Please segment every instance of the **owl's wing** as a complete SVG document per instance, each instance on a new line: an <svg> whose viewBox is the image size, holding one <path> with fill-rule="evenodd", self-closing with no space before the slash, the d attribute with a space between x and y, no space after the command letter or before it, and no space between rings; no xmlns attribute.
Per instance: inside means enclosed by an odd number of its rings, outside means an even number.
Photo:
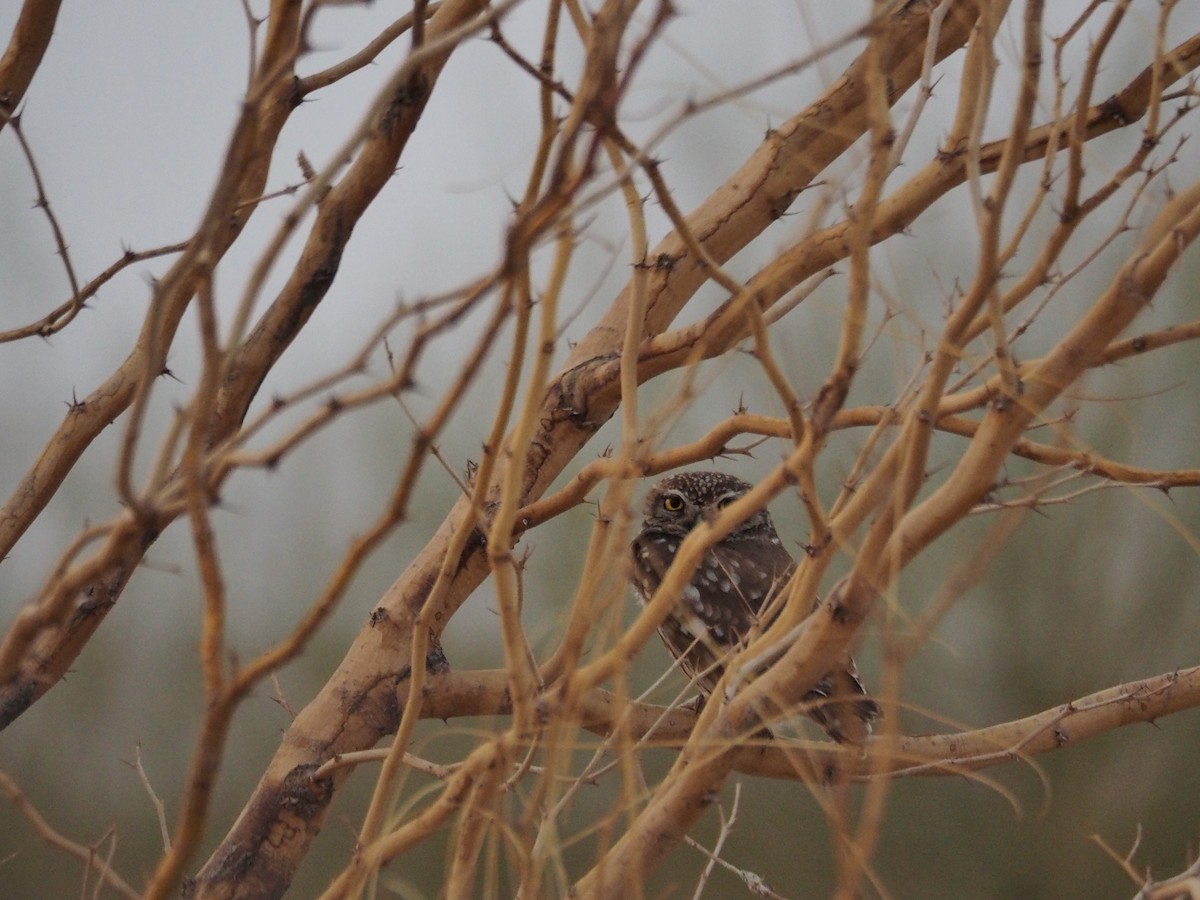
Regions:
<svg viewBox="0 0 1200 900"><path fill-rule="evenodd" d="M759 614L768 598L787 580L793 567L792 559L781 548L764 556L751 551L747 542L724 542L710 549L683 590L678 601L659 628L660 635L685 672L706 692L710 692L721 675L721 664L759 624ZM649 600L678 551L679 538L668 533L646 530L633 543L635 585L643 601Z"/></svg>
<svg viewBox="0 0 1200 900"><path fill-rule="evenodd" d="M741 601L740 608L753 611L754 621L742 621L737 633L744 639L758 622L760 612L773 619L782 605L771 602L786 585L795 569L794 561L776 541L756 543L752 548L743 549L733 542L716 545L711 555L716 566L731 577L729 581L719 580L715 583L722 592L729 585L731 593L736 593ZM880 707L867 693L859 677L853 658L847 653L837 666L820 679L804 697L805 713L813 719L838 743L862 744L871 733L872 723L880 714ZM819 599L814 601L814 610L819 603Z"/></svg>
<svg viewBox="0 0 1200 900"><path fill-rule="evenodd" d="M867 693L860 679L853 659L847 656L839 666L824 676L804 697L805 706L804 713L813 719L837 742L861 745L872 732L872 722L881 715L880 707Z"/></svg>
<svg viewBox="0 0 1200 900"><path fill-rule="evenodd" d="M710 549L676 604L659 628L661 637L682 668L705 693L711 693L723 671L723 664L753 632L769 623L760 621L762 613L773 617L779 607L770 601L788 583L796 564L777 541L725 541ZM879 707L867 694L857 674L853 659L849 656L825 676L804 696L804 713L814 719L835 741L859 744L870 734L872 720L879 716ZM645 531L632 543L635 584L644 602L653 594L678 550L679 538L659 532Z"/></svg>
<svg viewBox="0 0 1200 900"><path fill-rule="evenodd" d="M777 593L785 587L795 568L795 563L778 542L727 541L712 547L693 577L693 584L702 588L710 596L720 625L727 625L725 643L731 646L744 640L753 629L763 624L761 616Z"/></svg>

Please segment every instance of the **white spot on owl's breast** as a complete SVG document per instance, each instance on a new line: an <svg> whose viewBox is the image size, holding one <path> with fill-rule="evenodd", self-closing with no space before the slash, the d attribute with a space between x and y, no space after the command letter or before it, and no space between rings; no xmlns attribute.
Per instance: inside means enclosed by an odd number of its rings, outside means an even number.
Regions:
<svg viewBox="0 0 1200 900"><path fill-rule="evenodd" d="M706 623L698 616L694 614L683 617L677 619L681 631L682 631L693 639L702 641L708 638L710 630Z"/></svg>

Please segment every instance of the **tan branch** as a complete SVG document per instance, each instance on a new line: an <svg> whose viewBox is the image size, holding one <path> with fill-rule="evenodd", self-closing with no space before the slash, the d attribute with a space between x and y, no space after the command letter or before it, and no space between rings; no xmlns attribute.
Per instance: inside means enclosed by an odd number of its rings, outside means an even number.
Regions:
<svg viewBox="0 0 1200 900"><path fill-rule="evenodd" d="M0 344L31 337L47 337L61 330L74 320L78 312L86 305L86 301L96 295L100 288L127 267L135 263L184 251L187 247L186 241L142 251L126 250L119 259L90 281L79 289L78 296L69 299L38 320L23 326L0 333Z"/></svg>
<svg viewBox="0 0 1200 900"><path fill-rule="evenodd" d="M886 767L878 768L879 740L869 741L863 753L827 742L706 740L697 746L715 754L733 751L733 768L746 774L819 783L887 777L939 777L987 768L1056 750L1128 725L1144 723L1200 706L1200 666L1193 666L1108 688L1023 718L963 732L929 735L902 735L888 752ZM665 707L623 700L608 691L594 689L581 696L578 708L582 727L601 736L625 728L630 737L651 746L679 747L687 743L697 724L697 713L689 707ZM422 717L442 719L481 715L505 715L511 712L503 670L479 670L430 676L428 696L421 710Z"/></svg>
<svg viewBox="0 0 1200 900"><path fill-rule="evenodd" d="M41 63L54 31L61 0L25 0L4 54L0 59L0 131L2 131L19 107L32 80Z"/></svg>
<svg viewBox="0 0 1200 900"><path fill-rule="evenodd" d="M41 838L52 846L80 860L87 870L94 870L101 883L130 900L140 900L142 895L125 882L110 866L108 861L99 857L94 846L82 845L64 836L45 820L13 780L6 774L0 772L0 789Z"/></svg>
<svg viewBox="0 0 1200 900"><path fill-rule="evenodd" d="M121 448L121 479L133 502L133 516L111 534L105 556L50 582L39 601L48 614L23 609L0 649L0 726L7 724L59 680L121 593L134 568L166 522L132 494L128 475L140 426L140 415L153 382L162 374L173 336L197 289L203 270L216 264L240 232L246 216L234 212L242 196L261 194L271 149L291 107L284 100L291 82L281 77L292 57L286 53L289 17L282 12L271 18L271 39L267 44L277 52L263 61L272 73L245 103L228 148L224 166L198 230L180 258L155 287L154 299L133 350L117 370L85 399L72 404L66 418L0 511L0 557L6 556L56 492L76 462L102 430L135 404ZM79 615L65 631L59 628L71 604L64 596L86 588L90 598L79 605ZM35 653L28 650L39 639Z"/></svg>

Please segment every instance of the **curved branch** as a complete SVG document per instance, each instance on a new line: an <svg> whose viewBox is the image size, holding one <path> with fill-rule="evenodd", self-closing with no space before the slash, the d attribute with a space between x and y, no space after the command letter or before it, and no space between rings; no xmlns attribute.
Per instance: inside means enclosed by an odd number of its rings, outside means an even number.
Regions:
<svg viewBox="0 0 1200 900"><path fill-rule="evenodd" d="M4 55L0 60L0 132L5 127L18 108L43 58L54 31L61 0L25 0Z"/></svg>

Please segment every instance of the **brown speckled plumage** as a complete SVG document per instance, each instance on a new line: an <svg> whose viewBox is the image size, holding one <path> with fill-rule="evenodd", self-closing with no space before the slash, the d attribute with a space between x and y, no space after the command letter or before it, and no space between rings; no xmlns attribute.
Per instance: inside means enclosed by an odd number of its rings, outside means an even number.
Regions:
<svg viewBox="0 0 1200 900"><path fill-rule="evenodd" d="M678 601L658 631L683 670L708 695L721 677L724 660L738 650L753 630L768 623L759 621L759 615L790 578L796 565L780 540L765 508L743 522L707 552ZM658 481L646 498L643 528L632 543L634 589L644 603L653 595L683 540L697 523L714 519L722 509L750 489L750 483L720 472L696 471L676 474ZM823 677L805 697L805 712L839 742L860 743L870 734L871 721L879 715L878 705L867 696L848 655L841 665Z"/></svg>

